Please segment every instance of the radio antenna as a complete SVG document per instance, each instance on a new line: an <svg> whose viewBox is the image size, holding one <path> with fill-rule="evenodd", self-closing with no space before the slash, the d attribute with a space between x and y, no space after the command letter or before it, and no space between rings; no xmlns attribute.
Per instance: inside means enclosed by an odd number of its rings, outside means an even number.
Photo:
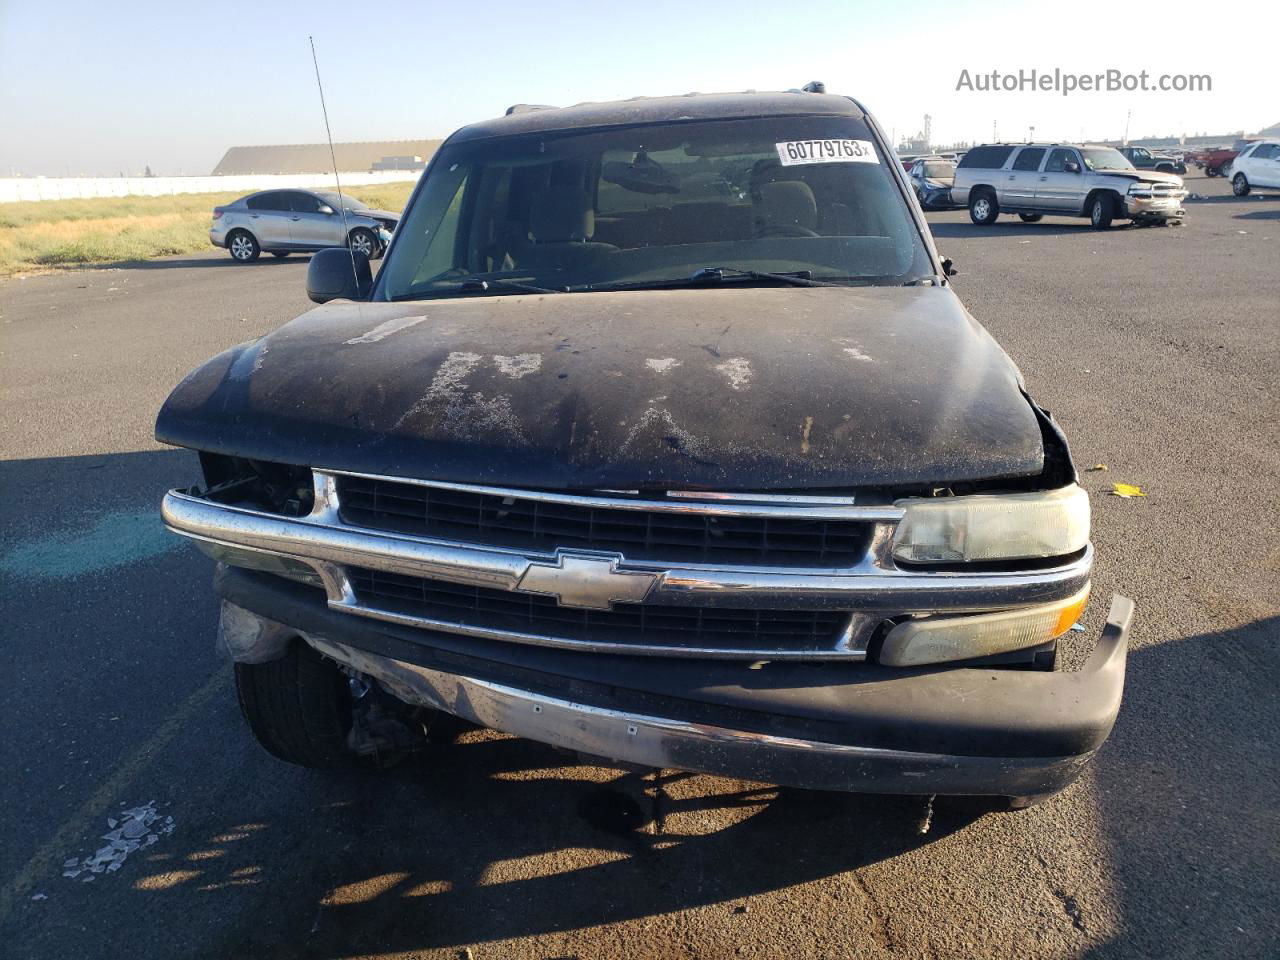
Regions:
<svg viewBox="0 0 1280 960"><path fill-rule="evenodd" d="M350 256L354 282L359 288L359 276L355 262L347 225L347 216L345 196L342 192L327 110L313 36L308 35L323 114L327 140L333 168L336 186L339 198L340 212L343 228L343 233Z"/></svg>

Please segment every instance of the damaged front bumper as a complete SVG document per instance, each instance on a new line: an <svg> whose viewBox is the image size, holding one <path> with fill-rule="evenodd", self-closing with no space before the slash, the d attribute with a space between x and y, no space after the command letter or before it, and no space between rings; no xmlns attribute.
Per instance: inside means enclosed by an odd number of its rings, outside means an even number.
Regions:
<svg viewBox="0 0 1280 960"><path fill-rule="evenodd" d="M1132 601L1115 596L1102 637L1082 670L1068 673L980 668L899 669L867 664L709 662L592 654L465 638L387 623L362 622L327 607L318 591L265 574L220 566L216 582L241 642L232 655L250 657L255 636L267 644L295 635L409 703L438 709L493 729L626 764L687 770L796 787L874 793L1039 796L1055 793L1074 780L1110 733L1122 695Z"/></svg>
<svg viewBox="0 0 1280 960"><path fill-rule="evenodd" d="M1187 192L1182 191L1174 194L1147 196L1130 194L1124 198L1125 217L1135 220L1160 220L1183 219L1186 211L1181 203Z"/></svg>

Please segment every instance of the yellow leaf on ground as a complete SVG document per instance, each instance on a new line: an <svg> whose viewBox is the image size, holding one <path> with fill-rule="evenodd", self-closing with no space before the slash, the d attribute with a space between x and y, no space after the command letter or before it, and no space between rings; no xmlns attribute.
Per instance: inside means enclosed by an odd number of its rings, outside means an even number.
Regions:
<svg viewBox="0 0 1280 960"><path fill-rule="evenodd" d="M1114 483L1112 493L1117 496L1125 498L1146 497L1145 493L1139 486L1121 483Z"/></svg>

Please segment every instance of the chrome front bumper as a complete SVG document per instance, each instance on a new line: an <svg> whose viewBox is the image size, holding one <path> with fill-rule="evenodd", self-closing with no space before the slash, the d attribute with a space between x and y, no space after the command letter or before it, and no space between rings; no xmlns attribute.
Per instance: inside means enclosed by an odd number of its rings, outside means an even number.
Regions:
<svg viewBox="0 0 1280 960"><path fill-rule="evenodd" d="M898 568L891 557L893 531L903 512L894 506L853 506L842 515L876 527L865 556L850 568L813 570L779 567L722 567L703 564L665 564L617 557L616 572L651 574L653 582L644 602L671 606L850 611L848 625L827 650L778 650L752 647L734 651L628 646L625 652L667 656L760 658L865 659L868 641L883 620L916 614L969 613L1028 607L1069 598L1088 586L1092 561L1091 547L1066 563L1049 568L1009 572L922 572ZM172 490L163 500L162 513L167 529L192 539L219 560L226 548L304 563L324 587L330 608L361 617L518 643L622 651L619 645L475 628L394 612L361 600L345 572L351 567L506 591L526 590L530 568L558 563L558 555L408 536L344 523L339 513L334 473L317 470L315 506L309 516L291 517L213 502L191 494ZM702 504L697 509L748 509Z"/></svg>
<svg viewBox="0 0 1280 960"><path fill-rule="evenodd" d="M1185 210L1182 205L1182 200L1186 193L1148 198L1129 196L1124 197L1125 216L1132 219L1182 219L1185 215Z"/></svg>
<svg viewBox="0 0 1280 960"><path fill-rule="evenodd" d="M581 655L557 651L523 652L509 648L511 660L500 664L482 649L475 660L437 650L431 637L406 643L404 629L343 618L299 598L298 587L265 585L275 578L239 573L220 578L219 588L228 602L269 609L314 648L379 683L402 701L439 710L496 730L622 764L693 771L795 787L873 793L1038 796L1054 793L1074 781L1109 734L1121 700L1133 603L1114 597L1104 633L1082 671L1071 673L998 670L892 671L859 665L824 667L827 685L812 686L804 701L783 710L770 682L791 686L792 674L751 673L754 685L732 692L746 668L732 663L708 667L696 701L674 666L648 674L607 668L601 675L615 678L603 683L581 672ZM884 671L884 680L849 683L851 674ZM840 703L840 723L833 724L829 697L832 693ZM660 709L628 709L636 695ZM548 690L548 668L557 669L558 689Z"/></svg>

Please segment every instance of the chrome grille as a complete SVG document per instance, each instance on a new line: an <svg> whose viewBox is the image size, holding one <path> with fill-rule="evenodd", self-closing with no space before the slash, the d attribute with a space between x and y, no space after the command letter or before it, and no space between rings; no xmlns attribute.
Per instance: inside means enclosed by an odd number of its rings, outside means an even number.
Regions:
<svg viewBox="0 0 1280 960"><path fill-rule="evenodd" d="M730 565L832 568L853 565L865 554L874 526L865 522L794 517L717 516L704 513L610 508L588 504L556 502L341 474L336 478L342 520L369 528L482 545L550 552L562 547L623 553L629 560Z"/></svg>
<svg viewBox="0 0 1280 960"><path fill-rule="evenodd" d="M779 494L679 493L643 498L624 492L573 494L353 474L314 468L314 504L305 516L288 516L249 504L222 503L194 491L169 491L162 507L167 528L183 534L224 562L260 570L266 557L309 566L322 583L330 609L433 631L529 644L641 655L748 659L862 660L883 622L913 615L1008 609L1072 596L1088 585L1092 548L1053 567L1010 570L923 571L898 568L890 552L902 507L855 503L848 497ZM707 529L743 522L760 534L753 549L773 554L778 532L800 536L817 524L827 526L816 552L832 557L833 530L854 530L861 546L845 567L762 564L735 562L684 562L668 552L684 549L700 559L720 540ZM616 510L620 524L660 528L674 517L693 517L697 541L660 543L651 538L621 549L617 539L577 550L568 539L577 530L594 537ZM536 502L538 548L524 549L493 541L518 506L531 516ZM393 530L387 501L425 487L426 497L410 495L408 512ZM619 578L652 577L641 602L629 601ZM374 519L388 525L378 529L357 521ZM642 558L646 545L658 552L654 559ZM519 536L532 535L528 519Z"/></svg>
<svg viewBox="0 0 1280 960"><path fill-rule="evenodd" d="M837 611L817 611L686 607L646 604L619 604L611 610L587 610L562 607L551 597L400 575L372 569L353 567L346 571L358 605L366 608L495 633L529 634L599 645L665 645L722 652L758 649L831 652L850 614Z"/></svg>

